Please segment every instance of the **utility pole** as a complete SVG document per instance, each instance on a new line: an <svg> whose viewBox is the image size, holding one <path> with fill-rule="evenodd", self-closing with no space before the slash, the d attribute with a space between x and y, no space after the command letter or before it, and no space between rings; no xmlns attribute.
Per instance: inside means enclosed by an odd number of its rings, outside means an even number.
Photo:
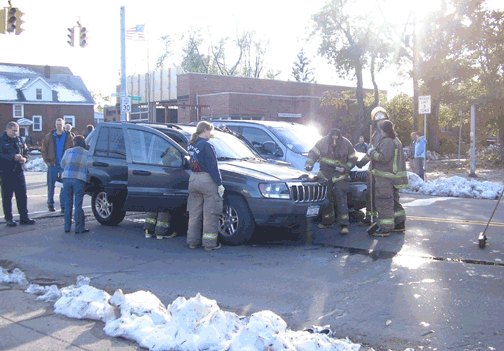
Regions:
<svg viewBox="0 0 504 351"><path fill-rule="evenodd" d="M126 53L125 46L125 7L121 5L121 121L127 121L127 113L123 107L124 106L123 101L125 97L127 97L126 74L126 66L125 57Z"/></svg>
<svg viewBox="0 0 504 351"><path fill-rule="evenodd" d="M470 167L470 172L469 177L478 177L475 173L475 159L476 155L475 154L476 132L476 120L475 113L476 111L474 102L471 106L471 130L470 134L471 144Z"/></svg>

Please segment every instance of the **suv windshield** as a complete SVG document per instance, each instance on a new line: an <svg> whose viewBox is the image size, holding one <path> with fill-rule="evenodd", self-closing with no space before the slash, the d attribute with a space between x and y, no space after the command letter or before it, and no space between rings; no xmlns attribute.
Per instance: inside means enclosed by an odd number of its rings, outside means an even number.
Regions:
<svg viewBox="0 0 504 351"><path fill-rule="evenodd" d="M214 147L218 158L240 159L245 158L263 158L257 154L247 145L242 141L235 136L216 131L213 131L212 133L214 137L210 139L210 142Z"/></svg>
<svg viewBox="0 0 504 351"><path fill-rule="evenodd" d="M307 153L315 146L316 142L322 138L318 132L315 128L301 125L292 124L287 126L274 126L270 127L270 128L280 140L281 142L294 152L304 154L302 153Z"/></svg>

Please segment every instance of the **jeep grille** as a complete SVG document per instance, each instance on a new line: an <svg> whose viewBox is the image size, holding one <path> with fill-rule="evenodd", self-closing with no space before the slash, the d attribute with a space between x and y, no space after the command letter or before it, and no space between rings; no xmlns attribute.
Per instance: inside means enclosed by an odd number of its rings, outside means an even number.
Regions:
<svg viewBox="0 0 504 351"><path fill-rule="evenodd" d="M305 202L303 203L312 202L316 202L325 200L327 196L327 185L318 183L288 183L289 189L291 194L291 198L296 202Z"/></svg>

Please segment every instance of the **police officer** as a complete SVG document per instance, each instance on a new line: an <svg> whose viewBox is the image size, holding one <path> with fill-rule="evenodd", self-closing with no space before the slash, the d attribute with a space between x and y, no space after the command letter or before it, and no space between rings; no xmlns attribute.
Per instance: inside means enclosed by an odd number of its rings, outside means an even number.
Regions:
<svg viewBox="0 0 504 351"><path fill-rule="evenodd" d="M172 215L168 212L148 212L144 227L145 238L152 238L154 234L158 240L169 239L176 237L177 233L171 229L170 221ZM182 154L174 146L170 146L160 155L162 164L169 167L180 167L182 164Z"/></svg>
<svg viewBox="0 0 504 351"><path fill-rule="evenodd" d="M196 127L196 131L191 138L190 143L193 147L193 152L191 156L191 168L192 172L189 181L189 195L187 204L189 213L189 219L187 241L191 249L195 249L202 243L207 251L219 249L221 245L217 243L219 219L223 208L223 199L224 189L214 147L207 141L211 138L211 133L214 127L211 123L204 121L200 121ZM203 225L203 235L201 235L201 228Z"/></svg>
<svg viewBox="0 0 504 351"><path fill-rule="evenodd" d="M402 144L396 135L392 121L384 120L379 126L379 131L383 138L374 148L370 148L367 153L371 160L374 185L373 187L375 202L379 220L379 229L370 235L382 237L389 236L391 231L403 232L405 228L406 215L403 207L400 203L399 189L408 188L408 180L405 159Z"/></svg>
<svg viewBox="0 0 504 351"><path fill-rule="evenodd" d="M328 182L329 194L330 203L322 211L322 222L316 226L321 229L332 227L336 221L334 209L335 204L338 215L338 222L340 226L340 232L343 236L349 233L348 227L349 223L347 192L350 183L348 175L350 171L355 165L357 158L354 148L348 139L342 136L339 129L333 129L328 135L319 140L313 148L309 152L305 165L306 171L311 171L315 162L320 162L320 169L319 176Z"/></svg>
<svg viewBox="0 0 504 351"><path fill-rule="evenodd" d="M370 144L368 150L376 147L380 143L383 138L382 134L379 130L379 125L384 121L389 119L388 115L386 111L383 107L378 106L372 110L371 114L372 126L373 133L370 140ZM364 219L358 224L364 226L369 226L371 223L371 216L376 218L378 214L376 210L375 202L373 197L373 206L371 206L371 200L370 191L367 191L366 196L366 215ZM363 167L365 165L370 161L370 157L366 154L361 160L357 161L356 165L359 167ZM372 189L371 181L372 177L371 175L372 165L368 168L367 185L367 189ZM373 210L373 213L370 211Z"/></svg>
<svg viewBox="0 0 504 351"><path fill-rule="evenodd" d="M15 227L17 224L13 221L12 208L12 196L15 192L17 206L20 217L20 224L32 225L36 222L28 217L27 200L27 191L23 168L29 157L27 147L19 136L19 125L14 122L9 122L6 127L6 131L0 139L0 170L1 182L2 202L5 219L8 227Z"/></svg>

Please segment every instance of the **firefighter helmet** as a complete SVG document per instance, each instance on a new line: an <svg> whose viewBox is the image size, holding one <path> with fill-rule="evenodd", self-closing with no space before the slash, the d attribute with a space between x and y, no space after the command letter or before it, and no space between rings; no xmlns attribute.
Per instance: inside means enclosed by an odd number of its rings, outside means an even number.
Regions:
<svg viewBox="0 0 504 351"><path fill-rule="evenodd" d="M383 107L378 106L373 109L371 113L371 118L373 121L378 120L389 119L388 115L386 111Z"/></svg>

